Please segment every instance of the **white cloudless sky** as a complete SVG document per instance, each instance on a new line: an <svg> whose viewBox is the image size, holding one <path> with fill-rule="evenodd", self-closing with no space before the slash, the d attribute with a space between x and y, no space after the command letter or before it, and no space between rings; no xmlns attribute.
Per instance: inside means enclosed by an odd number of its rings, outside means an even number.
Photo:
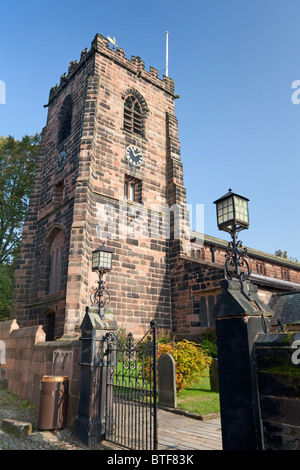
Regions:
<svg viewBox="0 0 300 470"><path fill-rule="evenodd" d="M50 88L59 82L61 75L68 70L69 62L80 59L80 51L90 46L95 34L114 37L129 59L132 55L142 57L147 71L151 65L159 70L161 78L165 73L166 31L169 31L169 76L175 80L176 92L180 97L176 102L176 113L179 123L179 135L188 203L194 207L198 204L204 204L204 233L227 240L229 236L217 230L214 200L226 193L228 188L249 198L250 229L240 234L244 245L273 254L278 249L287 250L288 256L300 259L300 207L299 202L300 150L300 104L293 103L291 95L300 98L292 84L300 78L300 0L104 0L16 1L2 3L0 10L0 81L5 83L5 104L0 104L0 136L12 135L19 140L23 135L40 132L46 123L47 109L42 106L47 103Z"/></svg>

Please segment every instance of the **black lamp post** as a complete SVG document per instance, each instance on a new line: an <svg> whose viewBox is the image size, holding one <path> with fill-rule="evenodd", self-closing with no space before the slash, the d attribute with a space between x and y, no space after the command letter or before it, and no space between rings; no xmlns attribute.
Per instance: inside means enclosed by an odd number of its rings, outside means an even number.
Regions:
<svg viewBox="0 0 300 470"><path fill-rule="evenodd" d="M250 267L250 260L247 254L246 248L242 248L242 242L238 240L238 233L243 230L249 228L249 220L248 199L233 192L230 188L228 192L223 196L214 202L216 205L218 229L230 233L232 240L228 245L225 266L226 275L231 278L246 280L249 278L251 272ZM242 267L246 267L246 271L241 269Z"/></svg>
<svg viewBox="0 0 300 470"><path fill-rule="evenodd" d="M103 244L92 252L92 272L98 272L99 277L98 284L98 288L93 289L91 296L91 301L92 305L98 305L100 319L104 319L104 306L109 303L110 297L108 292L105 287L105 282L104 284L103 277L104 273L109 272L112 268L112 256L113 250Z"/></svg>

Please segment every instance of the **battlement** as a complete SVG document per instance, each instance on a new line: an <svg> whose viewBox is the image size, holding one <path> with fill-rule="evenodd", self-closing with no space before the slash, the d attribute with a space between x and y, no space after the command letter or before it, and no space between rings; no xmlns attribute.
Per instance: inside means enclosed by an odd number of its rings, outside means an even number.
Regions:
<svg viewBox="0 0 300 470"><path fill-rule="evenodd" d="M60 83L51 88L49 95L49 104L71 78L87 61L91 57L95 54L100 54L112 60L119 65L127 69L138 77L147 81L169 93L174 96L175 90L175 83L173 79L164 75L162 79L159 76L158 70L150 65L149 71L145 71L145 63L139 56L131 56L130 60L126 58L126 54L124 50L117 46L115 48L111 48L110 41L98 33L94 38L91 44L91 49L86 48L81 52L80 61L75 60L70 62L68 70L68 73L64 73L60 78Z"/></svg>

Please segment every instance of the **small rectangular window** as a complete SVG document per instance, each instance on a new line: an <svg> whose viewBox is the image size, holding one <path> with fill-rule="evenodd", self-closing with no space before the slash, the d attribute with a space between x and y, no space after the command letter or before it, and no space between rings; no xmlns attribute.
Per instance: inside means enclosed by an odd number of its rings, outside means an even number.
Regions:
<svg viewBox="0 0 300 470"><path fill-rule="evenodd" d="M142 181L136 178L127 175L125 176L124 189L124 196L127 200L135 202L142 203Z"/></svg>
<svg viewBox="0 0 300 470"><path fill-rule="evenodd" d="M259 263L258 264L257 262L256 267L257 274L261 275L265 275L265 269L263 264Z"/></svg>
<svg viewBox="0 0 300 470"><path fill-rule="evenodd" d="M64 185L64 180L63 180L59 182L59 183L55 185L54 190L53 199L53 203L55 207L56 208L62 205L63 201Z"/></svg>

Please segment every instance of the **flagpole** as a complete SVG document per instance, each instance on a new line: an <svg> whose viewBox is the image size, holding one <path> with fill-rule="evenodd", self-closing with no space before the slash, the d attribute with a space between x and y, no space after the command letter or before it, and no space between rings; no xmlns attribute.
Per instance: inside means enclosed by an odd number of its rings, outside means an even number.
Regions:
<svg viewBox="0 0 300 470"><path fill-rule="evenodd" d="M166 35L166 75L168 78L168 37L169 33L167 30Z"/></svg>

